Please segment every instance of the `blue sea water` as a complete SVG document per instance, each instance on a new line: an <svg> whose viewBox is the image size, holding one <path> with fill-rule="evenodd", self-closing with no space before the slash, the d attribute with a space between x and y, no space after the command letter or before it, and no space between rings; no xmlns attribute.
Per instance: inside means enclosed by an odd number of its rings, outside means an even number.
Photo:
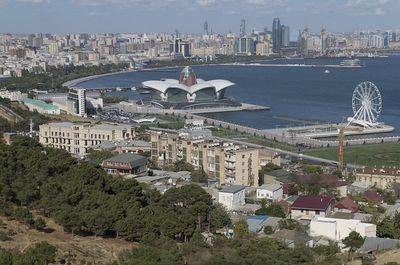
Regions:
<svg viewBox="0 0 400 265"><path fill-rule="evenodd" d="M225 96L233 98L238 101L272 107L270 111L219 113L210 114L206 116L261 129L303 125L297 120L314 120L322 122L340 122L343 116L353 116L351 104L353 90L361 81L370 81L377 85L382 95L383 106L379 121L396 127L400 131L400 56L391 56L387 58L361 58L362 63L367 67L359 68L291 67L270 67L246 65L220 65L198 66L193 67L198 77L206 80L215 79L227 79L237 84L227 89ZM99 87L126 87L137 86L147 80L158 80L162 78L178 78L180 69L174 72L152 71L133 72L98 78L81 83L81 86L88 88ZM305 60L278 60L271 63L307 64L339 64L341 59L309 59ZM135 99L139 96L136 91L128 92L131 99ZM329 75L323 72L329 68ZM260 64L272 62L266 61Z"/></svg>

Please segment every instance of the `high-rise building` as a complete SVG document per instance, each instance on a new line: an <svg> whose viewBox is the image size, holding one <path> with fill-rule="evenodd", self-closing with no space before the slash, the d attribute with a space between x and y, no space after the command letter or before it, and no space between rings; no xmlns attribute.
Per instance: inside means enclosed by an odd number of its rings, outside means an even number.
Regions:
<svg viewBox="0 0 400 265"><path fill-rule="evenodd" d="M282 25L281 28L281 36L282 40L281 45L283 47L288 47L290 44L290 27L288 26Z"/></svg>
<svg viewBox="0 0 400 265"><path fill-rule="evenodd" d="M388 48L389 46L390 37L389 39L389 33L387 30L383 35L383 46L384 48Z"/></svg>
<svg viewBox="0 0 400 265"><path fill-rule="evenodd" d="M54 42L50 43L48 47L49 51L50 54L54 55L58 55L59 53L59 46L57 42Z"/></svg>
<svg viewBox="0 0 400 265"><path fill-rule="evenodd" d="M246 36L246 22L244 18L241 20L240 29L240 37L242 37Z"/></svg>
<svg viewBox="0 0 400 265"><path fill-rule="evenodd" d="M209 35L209 26L207 21L205 21L204 26L204 33L205 35Z"/></svg>
<svg viewBox="0 0 400 265"><path fill-rule="evenodd" d="M327 47L327 33L325 29L323 28L321 31L321 36L320 34L321 40L321 55L325 55Z"/></svg>
<svg viewBox="0 0 400 265"><path fill-rule="evenodd" d="M67 98L68 104L68 108L70 112L80 116L86 116L86 90L81 88L71 88L69 92Z"/></svg>
<svg viewBox="0 0 400 265"><path fill-rule="evenodd" d="M273 51L274 53L278 53L282 45L282 30L279 18L275 18L273 21L272 32L273 36Z"/></svg>
<svg viewBox="0 0 400 265"><path fill-rule="evenodd" d="M254 54L255 48L253 39L248 37L242 37L238 39L237 48L237 54L246 55L250 55Z"/></svg>

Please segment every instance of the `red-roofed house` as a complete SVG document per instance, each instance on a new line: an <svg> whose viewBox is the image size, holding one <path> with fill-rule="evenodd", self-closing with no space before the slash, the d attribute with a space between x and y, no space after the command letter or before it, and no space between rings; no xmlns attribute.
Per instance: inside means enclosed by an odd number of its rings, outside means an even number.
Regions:
<svg viewBox="0 0 400 265"><path fill-rule="evenodd" d="M311 219L315 216L320 216L324 217L329 216L332 210L332 198L327 196L313 195L303 195L298 197L291 206L291 217L295 219Z"/></svg>
<svg viewBox="0 0 400 265"><path fill-rule="evenodd" d="M359 205L353 202L349 197L344 197L346 198L343 198L333 206L335 212L336 211L351 213L355 213L358 212L359 208Z"/></svg>
<svg viewBox="0 0 400 265"><path fill-rule="evenodd" d="M383 203L384 199L380 194L375 191L366 191L364 194L364 198L369 201L371 201L379 204L382 203Z"/></svg>

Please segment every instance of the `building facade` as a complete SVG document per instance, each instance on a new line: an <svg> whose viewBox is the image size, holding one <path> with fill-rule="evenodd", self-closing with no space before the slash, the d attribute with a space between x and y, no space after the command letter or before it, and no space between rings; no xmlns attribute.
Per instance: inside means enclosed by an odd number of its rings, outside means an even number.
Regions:
<svg viewBox="0 0 400 265"><path fill-rule="evenodd" d="M400 167L376 168L371 168L368 167L357 170L356 175L356 180L365 184L368 186L374 186L378 188L383 189L389 188L394 183L400 183Z"/></svg>
<svg viewBox="0 0 400 265"><path fill-rule="evenodd" d="M102 161L101 166L108 174L115 176L138 175L144 175L147 171L147 158L136 154L128 153L123 153Z"/></svg>
<svg viewBox="0 0 400 265"><path fill-rule="evenodd" d="M349 236L350 232L355 231L359 233L363 237L376 237L376 225L368 223L364 223L359 220L330 218L320 217L315 216L311 221L310 226L310 236L316 237L318 236L322 236L331 240L336 241L341 241L348 236Z"/></svg>
<svg viewBox="0 0 400 265"><path fill-rule="evenodd" d="M245 205L245 187L243 186L233 185L235 186L228 186L222 189L218 192L218 202L224 206L227 210L234 210L240 207L241 206Z"/></svg>
<svg viewBox="0 0 400 265"><path fill-rule="evenodd" d="M192 134L164 133L166 132L151 131L151 159L160 166L169 165L182 160L190 164L196 169L202 168L210 178L218 179L221 184L232 184L248 186L258 186L259 158L259 150L235 145L233 143L225 142L195 134L195 130Z"/></svg>
<svg viewBox="0 0 400 265"><path fill-rule="evenodd" d="M102 124L98 125L80 124L75 124L67 122L62 122L58 123L54 123L44 124L39 126L39 142L45 146L47 146L65 150L70 153L80 155L85 155L92 146L101 144L107 141L111 142L125 140L134 139L135 135L135 128L128 125L116 125Z"/></svg>

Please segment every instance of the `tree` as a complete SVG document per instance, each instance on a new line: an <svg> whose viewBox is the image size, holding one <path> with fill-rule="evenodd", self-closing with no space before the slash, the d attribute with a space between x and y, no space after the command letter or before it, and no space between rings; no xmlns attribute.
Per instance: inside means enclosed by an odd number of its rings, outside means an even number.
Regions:
<svg viewBox="0 0 400 265"><path fill-rule="evenodd" d="M207 183L208 179L208 177L203 168L199 168L199 169L193 171L191 177L192 181L194 182L203 183Z"/></svg>
<svg viewBox="0 0 400 265"><path fill-rule="evenodd" d="M274 232L271 226L267 225L265 227L264 225L264 230L263 230L266 235L274 234L272 233Z"/></svg>
<svg viewBox="0 0 400 265"><path fill-rule="evenodd" d="M283 219L278 222L278 224L280 229L284 229L300 231L302 232L306 230L305 229L304 226L299 223L298 221L291 219Z"/></svg>
<svg viewBox="0 0 400 265"><path fill-rule="evenodd" d="M364 238L357 232L355 231L351 231L353 232L350 232L349 236L348 236L342 240L342 242L345 246L350 248L349 251L350 252L354 252L354 251L362 246L364 242Z"/></svg>
<svg viewBox="0 0 400 265"><path fill-rule="evenodd" d="M225 209L222 205L218 205L213 208L212 209L210 213L210 227L211 231L215 231L218 229L231 225L231 220L228 214Z"/></svg>
<svg viewBox="0 0 400 265"><path fill-rule="evenodd" d="M255 211L255 214L258 215L265 215L275 217L285 218L286 216L286 215L283 211L282 207L280 205L276 204L272 204L266 208L263 206L259 209Z"/></svg>
<svg viewBox="0 0 400 265"><path fill-rule="evenodd" d="M237 238L241 238L249 234L248 224L247 224L246 220L243 219L234 224L234 229L233 227L234 233L234 237Z"/></svg>

